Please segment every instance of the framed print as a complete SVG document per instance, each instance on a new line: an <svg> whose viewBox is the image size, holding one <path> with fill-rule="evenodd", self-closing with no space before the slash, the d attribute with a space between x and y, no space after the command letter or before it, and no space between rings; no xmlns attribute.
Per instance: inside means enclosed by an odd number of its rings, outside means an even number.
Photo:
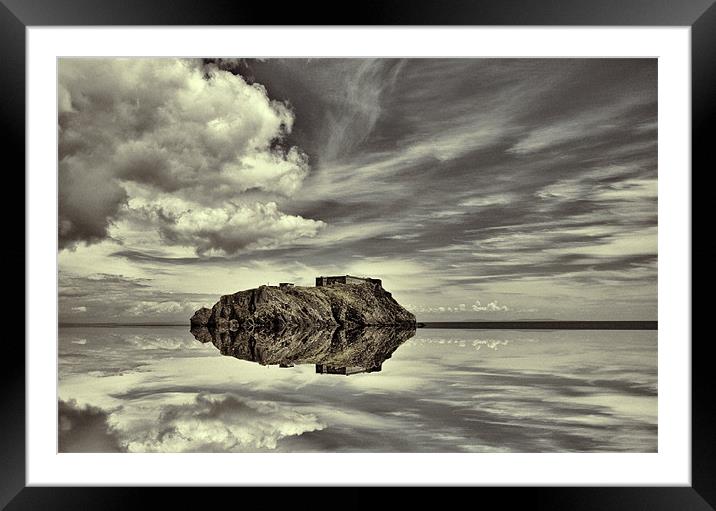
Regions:
<svg viewBox="0 0 716 511"><path fill-rule="evenodd" d="M269 6L233 9L221 2L125 5L67 0L2 3L5 148L26 171L26 346L11 345L3 397L2 503L10 508L134 505L142 495L116 486L469 486L511 502L519 495L550 509L711 509L716 501L708 342L692 332L692 274L692 166L703 166L713 109L715 8L709 0L678 4L632 0L618 3L561 2L538 6L528 2L385 3L357 11L348 26L291 5L277 15Z"/></svg>

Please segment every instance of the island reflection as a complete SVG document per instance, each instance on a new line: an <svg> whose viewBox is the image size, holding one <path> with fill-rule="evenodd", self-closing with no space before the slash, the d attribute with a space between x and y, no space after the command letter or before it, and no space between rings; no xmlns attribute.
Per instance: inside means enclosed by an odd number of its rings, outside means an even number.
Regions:
<svg viewBox="0 0 716 511"><path fill-rule="evenodd" d="M289 367L302 364L315 364L317 373L346 375L381 371L383 362L391 357L399 346L415 335L415 327L366 327L325 329L317 328L286 328L279 331L259 329L215 329L204 327L192 327L191 332L197 340L203 343L212 342L219 350L221 354L265 365L277 365L281 367Z"/></svg>

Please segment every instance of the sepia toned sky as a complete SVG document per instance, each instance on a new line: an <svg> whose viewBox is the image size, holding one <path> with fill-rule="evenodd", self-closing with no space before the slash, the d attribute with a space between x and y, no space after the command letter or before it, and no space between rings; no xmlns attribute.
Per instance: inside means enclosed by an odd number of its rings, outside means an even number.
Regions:
<svg viewBox="0 0 716 511"><path fill-rule="evenodd" d="M386 288L421 320L446 321L520 319L657 319L657 61L653 59L267 59L60 59L58 66L59 194L59 310L61 322L186 322L196 308L213 305L220 295L282 280L310 286L318 275L344 273L382 278Z"/></svg>

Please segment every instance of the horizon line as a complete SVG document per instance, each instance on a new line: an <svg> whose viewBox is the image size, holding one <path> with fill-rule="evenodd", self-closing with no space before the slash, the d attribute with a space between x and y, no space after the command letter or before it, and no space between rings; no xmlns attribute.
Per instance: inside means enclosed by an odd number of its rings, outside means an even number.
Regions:
<svg viewBox="0 0 716 511"><path fill-rule="evenodd" d="M658 330L658 320L505 320L499 321L479 320L477 321L416 321L416 327L431 328L448 328L459 326L463 328L476 329L484 328L489 329L513 329L517 328L528 329L592 329L613 330L617 329L630 330ZM58 322L58 328L81 327L190 327L190 323L135 323L101 322L88 323L78 322Z"/></svg>

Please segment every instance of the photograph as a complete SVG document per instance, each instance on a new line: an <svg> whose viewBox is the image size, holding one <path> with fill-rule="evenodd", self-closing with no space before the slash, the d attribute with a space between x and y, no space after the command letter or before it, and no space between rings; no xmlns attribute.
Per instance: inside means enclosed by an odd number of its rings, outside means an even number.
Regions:
<svg viewBox="0 0 716 511"><path fill-rule="evenodd" d="M658 453L658 58L254 57L57 57L57 95L57 453Z"/></svg>

